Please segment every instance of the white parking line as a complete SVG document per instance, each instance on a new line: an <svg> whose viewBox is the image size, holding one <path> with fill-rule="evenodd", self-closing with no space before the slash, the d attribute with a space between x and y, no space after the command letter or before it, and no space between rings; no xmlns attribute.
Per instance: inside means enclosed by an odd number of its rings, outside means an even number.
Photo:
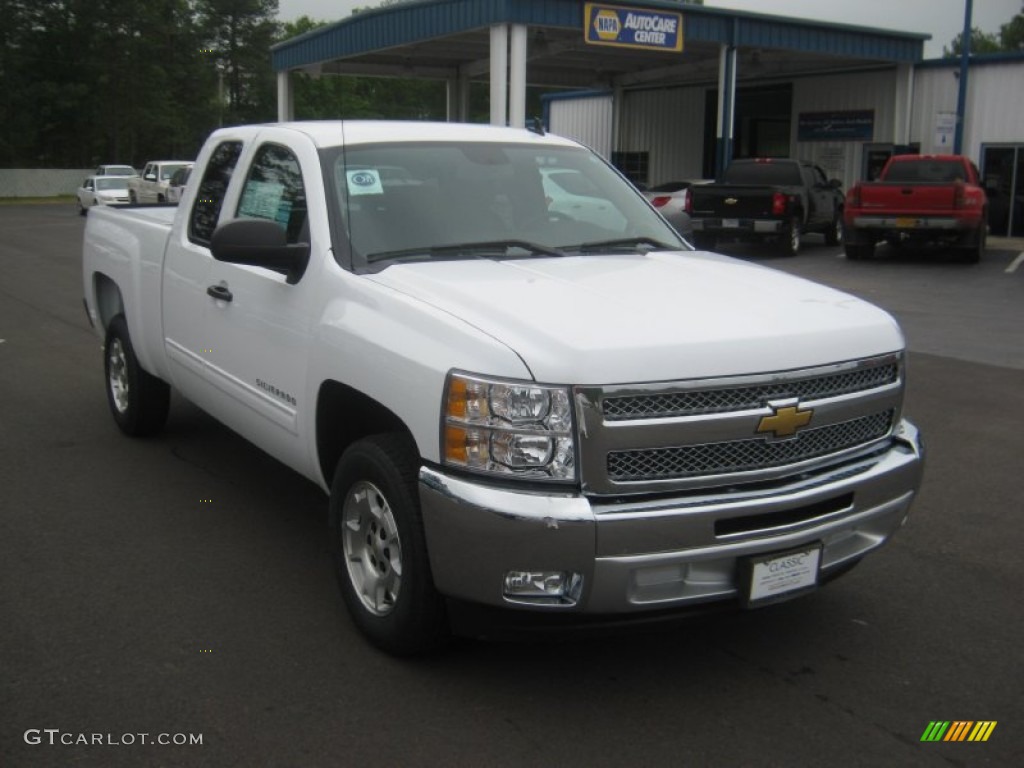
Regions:
<svg viewBox="0 0 1024 768"><path fill-rule="evenodd" d="M1024 263L1024 252L1021 252L1010 265L1006 268L1005 273L1010 274L1014 273L1021 264Z"/></svg>

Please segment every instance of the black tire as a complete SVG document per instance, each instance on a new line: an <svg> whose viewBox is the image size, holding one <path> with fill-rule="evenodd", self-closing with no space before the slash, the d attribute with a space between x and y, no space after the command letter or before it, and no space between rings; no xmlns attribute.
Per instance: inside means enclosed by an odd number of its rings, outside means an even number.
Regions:
<svg viewBox="0 0 1024 768"><path fill-rule="evenodd" d="M79 213L80 216L86 216L87 214L87 209L82 205L80 201L79 201L78 205Z"/></svg>
<svg viewBox="0 0 1024 768"><path fill-rule="evenodd" d="M107 399L114 419L120 429L129 436L140 437L151 435L160 431L166 422L170 403L170 388L167 383L143 370L139 364L131 343L127 325L123 315L118 315L109 323L104 346L104 365Z"/></svg>
<svg viewBox="0 0 1024 768"><path fill-rule="evenodd" d="M694 232L692 236L692 243L696 249L704 251L712 251L716 246L716 238L712 235L701 232Z"/></svg>
<svg viewBox="0 0 1024 768"><path fill-rule="evenodd" d="M875 248L874 244L853 244L847 241L845 245L845 252L847 260L864 260L873 257Z"/></svg>
<svg viewBox="0 0 1024 768"><path fill-rule="evenodd" d="M824 234L825 243L830 246L839 246L843 241L843 225L842 210L836 212L836 214L833 220Z"/></svg>
<svg viewBox="0 0 1024 768"><path fill-rule="evenodd" d="M130 189L129 194L130 201L133 205L138 203L137 195L135 191Z"/></svg>
<svg viewBox="0 0 1024 768"><path fill-rule="evenodd" d="M162 194L158 193L157 198L157 202L160 203L164 203L166 202L166 198L164 194Z"/></svg>
<svg viewBox="0 0 1024 768"><path fill-rule="evenodd" d="M332 482L329 519L332 557L343 598L354 623L375 646L394 655L416 655L441 648L449 636L444 600L433 587L417 490L419 459L411 439L400 434L379 434L353 443L340 458Z"/></svg>
<svg viewBox="0 0 1024 768"><path fill-rule="evenodd" d="M987 232L987 228L983 225L973 238L974 242L965 249L961 251L963 260L967 263L976 264L980 262L984 254L986 248Z"/></svg>
<svg viewBox="0 0 1024 768"><path fill-rule="evenodd" d="M794 217L780 235L780 254L787 256L796 256L799 252L801 245L801 224L799 219Z"/></svg>

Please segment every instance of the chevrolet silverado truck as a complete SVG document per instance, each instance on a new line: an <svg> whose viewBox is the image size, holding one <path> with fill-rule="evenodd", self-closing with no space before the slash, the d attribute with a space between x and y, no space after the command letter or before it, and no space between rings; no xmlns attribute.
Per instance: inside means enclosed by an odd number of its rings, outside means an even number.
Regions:
<svg viewBox="0 0 1024 768"><path fill-rule="evenodd" d="M129 177L129 196L132 203L163 203L168 202L167 192L173 175L180 169L192 165L192 161L170 160L148 161L141 175Z"/></svg>
<svg viewBox="0 0 1024 768"><path fill-rule="evenodd" d="M896 247L906 244L933 245L956 248L967 262L978 263L985 251L987 232L987 197L977 167L966 157L954 155L895 155L887 162L877 181L859 183L848 191L844 215L846 235L845 252L850 260L872 258L877 243L884 240Z"/></svg>
<svg viewBox="0 0 1024 768"><path fill-rule="evenodd" d="M691 249L632 185L595 153L571 141L533 131L476 125L356 122L280 123L219 129L206 141L179 207L98 208L88 217L83 246L83 289L88 318L103 341L105 395L116 425L129 436L155 435L166 422L171 388L327 492L330 549L343 598L356 626L377 646L400 655L436 648L467 615L498 615L537 625L656 619L711 605L754 607L810 592L883 544L904 524L923 471L918 431L903 416L905 360L902 334L890 315L855 297L759 266ZM586 177L589 194L616 211L599 222L551 209L543 181L557 170Z"/></svg>
<svg viewBox="0 0 1024 768"><path fill-rule="evenodd" d="M829 180L822 169L810 163L784 159L757 158L735 160L727 168L721 182L691 187L687 203L692 222L694 244L703 249L713 249L719 240L772 241L785 256L799 253L803 233L823 233L827 245L838 245L843 239L843 197L840 180Z"/></svg>

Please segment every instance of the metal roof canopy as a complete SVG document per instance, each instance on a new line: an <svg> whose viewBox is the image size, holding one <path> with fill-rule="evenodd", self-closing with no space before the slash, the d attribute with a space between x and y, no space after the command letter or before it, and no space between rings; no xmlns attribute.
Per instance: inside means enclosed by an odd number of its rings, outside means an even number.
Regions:
<svg viewBox="0 0 1024 768"><path fill-rule="evenodd" d="M639 85L713 83L718 79L720 48L724 45L739 48L738 76L741 81L920 61L928 35L891 31L712 8L662 0L610 4L683 13L684 51L679 53L588 45L584 40L584 2L580 0L425 0L365 11L272 47L272 64L277 73L298 70L314 73L456 80L460 76L486 81L490 68L490 27L503 24L528 26L527 80L530 85L579 88L613 88Z"/></svg>
<svg viewBox="0 0 1024 768"><path fill-rule="evenodd" d="M363 12L272 47L272 63L278 74L278 114L281 121L294 117L289 72L297 70L316 75L327 74L437 79L448 81L449 119L467 119L469 81L490 80L491 123L524 125L526 85L583 89L618 89L667 85L717 85L719 91L718 168L730 156L733 131L732 106L737 83L747 84L802 75L904 66L907 71L922 58L926 35L712 8L663 0L598 4L630 9L680 13L683 26L683 50L679 52L595 45L585 42L585 0L417 0Z"/></svg>

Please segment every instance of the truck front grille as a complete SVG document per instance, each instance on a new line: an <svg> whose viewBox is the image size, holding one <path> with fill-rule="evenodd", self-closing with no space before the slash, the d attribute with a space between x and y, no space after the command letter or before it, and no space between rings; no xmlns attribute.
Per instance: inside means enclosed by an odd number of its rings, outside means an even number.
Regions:
<svg viewBox="0 0 1024 768"><path fill-rule="evenodd" d="M894 362L846 372L804 379L782 380L766 384L694 391L685 391L615 397L608 397L603 400L603 412L608 421L633 420L716 413L758 408L768 401L786 398L797 398L804 401L815 400L872 389L898 381L898 367Z"/></svg>
<svg viewBox="0 0 1024 768"><path fill-rule="evenodd" d="M887 436L893 427L894 410L887 411L870 416L803 432L791 439L769 442L763 439L754 439L646 450L613 451L607 455L607 476L615 482L630 482L716 475L772 468L805 461L863 445Z"/></svg>
<svg viewBox="0 0 1024 768"><path fill-rule="evenodd" d="M589 494L610 496L703 488L766 481L844 461L862 450L873 448L891 435L899 420L903 394L902 359L897 353L812 368L709 379L575 388L580 434L580 464L583 489ZM782 414L791 420L795 414L806 414L806 421L777 432L769 425Z"/></svg>

